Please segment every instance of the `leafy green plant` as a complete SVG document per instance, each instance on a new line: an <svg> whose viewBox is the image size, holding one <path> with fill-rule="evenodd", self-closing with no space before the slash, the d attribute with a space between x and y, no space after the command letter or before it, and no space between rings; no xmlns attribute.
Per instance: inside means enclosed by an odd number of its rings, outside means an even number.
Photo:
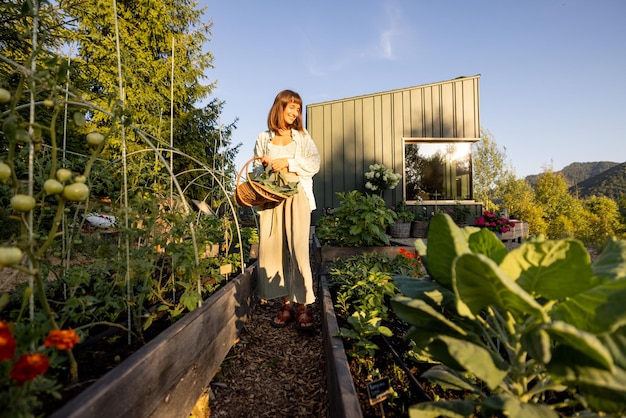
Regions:
<svg viewBox="0 0 626 418"><path fill-rule="evenodd" d="M626 307L623 302L626 292L626 242L612 239L593 263L581 242L574 240L549 241L538 237L509 252L491 231L470 227L459 229L448 215L438 214L431 221L427 244L417 243L429 276L425 279L396 277L395 282L402 294L392 299L394 312L412 326L409 335L421 356L439 364L422 375L445 388L460 389L472 394L465 399L452 401L441 400L413 405L409 416L467 416L556 417L559 412L587 411L622 416L626 411Z"/></svg>
<svg viewBox="0 0 626 418"><path fill-rule="evenodd" d="M340 333L341 337L351 341L351 345L347 352L354 357L374 356L379 347L373 340L374 337L380 335L389 336L393 335L391 330L382 324L383 319L379 312L368 310L360 310L354 312L347 320L352 328L340 327Z"/></svg>
<svg viewBox="0 0 626 418"><path fill-rule="evenodd" d="M355 247L366 246L382 246L389 245L389 237L385 232L387 227L395 223L396 215L386 206L385 202L380 196L364 194L358 191L354 190L347 193L339 192L337 194L341 201L340 207L327 213L321 217L316 226L315 233L322 245L347 246Z"/></svg>
<svg viewBox="0 0 626 418"><path fill-rule="evenodd" d="M328 284L335 292L336 307L338 314L346 318L350 327L341 327L340 332L341 336L351 342L351 346L347 353L354 357L373 356L380 347L372 340L379 335L392 336L392 331L382 323L388 318L388 299L397 294L398 290L392 281L392 275L407 272L408 268L415 259L411 259L403 252L393 259L384 254L370 253L337 260L330 266Z"/></svg>
<svg viewBox="0 0 626 418"><path fill-rule="evenodd" d="M398 221L407 223L413 220L415 216L413 212L408 207L403 200L396 205L389 208L396 214Z"/></svg>

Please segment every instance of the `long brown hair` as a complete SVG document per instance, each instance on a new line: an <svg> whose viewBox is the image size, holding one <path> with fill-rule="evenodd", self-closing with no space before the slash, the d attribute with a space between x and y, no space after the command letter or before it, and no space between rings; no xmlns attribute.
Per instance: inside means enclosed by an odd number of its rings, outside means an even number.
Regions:
<svg viewBox="0 0 626 418"><path fill-rule="evenodd" d="M268 116L268 127L270 131L278 132L280 130L289 129L287 128L295 129L299 131L303 131L302 106L302 100L299 94L291 90L284 90L278 93L270 110ZM285 108L290 103L296 103L301 107L299 115L290 126L287 126L283 118L283 112Z"/></svg>

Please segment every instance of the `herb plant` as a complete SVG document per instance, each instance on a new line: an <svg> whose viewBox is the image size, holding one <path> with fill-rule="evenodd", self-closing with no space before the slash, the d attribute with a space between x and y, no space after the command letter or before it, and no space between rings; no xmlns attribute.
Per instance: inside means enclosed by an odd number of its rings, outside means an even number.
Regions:
<svg viewBox="0 0 626 418"><path fill-rule="evenodd" d="M336 291L336 306L338 313L346 318L351 327L342 327L340 331L342 337L351 341L351 347L347 353L355 357L373 356L378 347L372 339L379 334L390 336L392 331L381 323L388 315L387 298L396 295L398 291L392 280L393 260L383 254L370 253L351 257L345 260L337 259L330 268L329 286Z"/></svg>
<svg viewBox="0 0 626 418"><path fill-rule="evenodd" d="M407 223L412 221L415 217L414 213L410 210L404 201L403 201L392 207L391 208L397 216L399 222Z"/></svg>

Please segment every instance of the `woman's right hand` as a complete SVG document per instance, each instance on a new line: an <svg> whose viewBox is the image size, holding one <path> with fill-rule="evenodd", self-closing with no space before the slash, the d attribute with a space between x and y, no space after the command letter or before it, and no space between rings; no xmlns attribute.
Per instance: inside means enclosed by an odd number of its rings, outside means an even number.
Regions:
<svg viewBox="0 0 626 418"><path fill-rule="evenodd" d="M261 161L264 167L268 166L271 162L271 160L268 155L265 155L261 156Z"/></svg>

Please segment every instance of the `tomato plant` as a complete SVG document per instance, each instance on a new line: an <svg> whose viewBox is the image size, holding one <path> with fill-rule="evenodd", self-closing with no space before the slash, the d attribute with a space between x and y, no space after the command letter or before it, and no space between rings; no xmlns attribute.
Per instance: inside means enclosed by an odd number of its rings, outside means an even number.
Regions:
<svg viewBox="0 0 626 418"><path fill-rule="evenodd" d="M62 23L64 16L44 2L18 2L19 18L8 20L20 48L7 47L0 52L4 65L0 76L0 111L0 226L3 232L0 242L0 268L11 268L11 277L18 277L9 294L0 295L0 319L14 323L15 338L33 344L49 331L59 331L65 327L75 328L82 339L93 336L106 327L124 331L132 342L145 343L144 333L158 321L171 321L194 308L224 282L219 267L228 262L236 271L243 262L233 243L233 221L237 216L227 191L232 181L233 150L224 148L215 157L216 138L227 138L231 125L218 133L216 123L221 105L214 103L177 120L175 136L185 138L192 156L177 148L173 165L154 135L160 131L161 110L156 117L136 103L113 100L116 88L98 79L82 79L79 85L72 84L76 73L91 78L90 71L59 55L55 30L73 31ZM50 364L48 386L30 385L20 392L11 392L5 404L24 406L15 416L37 415L32 410L44 393L56 395L55 378L66 384L78 379L78 364L71 349ZM209 202L211 210L209 216L193 210L193 199ZM105 227L89 221L102 214L118 221ZM219 244L220 252L201 258L207 244ZM121 157L122 139L128 146L128 155ZM41 17L37 15L38 7L47 8ZM203 92L198 90L193 98L194 103ZM37 20L39 33L31 27ZM186 102L177 104L190 109ZM154 103L158 109L165 103Z"/></svg>

